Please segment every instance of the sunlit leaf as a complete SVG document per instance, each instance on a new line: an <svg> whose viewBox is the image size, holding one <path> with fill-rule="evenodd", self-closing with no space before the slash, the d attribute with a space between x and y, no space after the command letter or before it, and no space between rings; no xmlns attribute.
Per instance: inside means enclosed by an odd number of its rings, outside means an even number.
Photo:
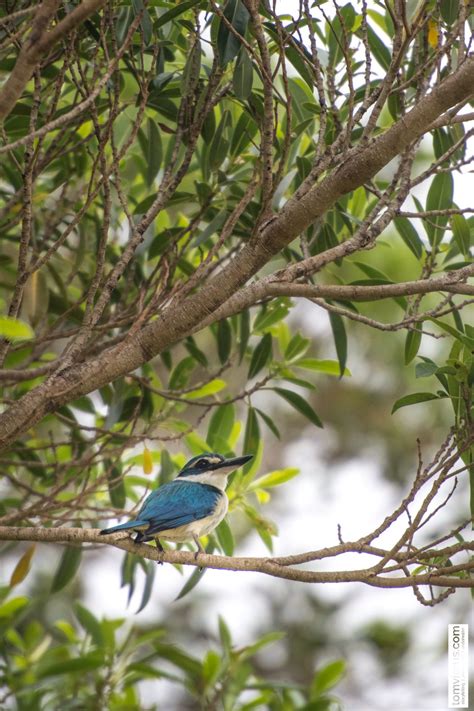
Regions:
<svg viewBox="0 0 474 711"><path fill-rule="evenodd" d="M20 320L4 316L0 316L0 337L2 337L12 341L19 340L28 340L34 338L34 333L31 327L26 323Z"/></svg>

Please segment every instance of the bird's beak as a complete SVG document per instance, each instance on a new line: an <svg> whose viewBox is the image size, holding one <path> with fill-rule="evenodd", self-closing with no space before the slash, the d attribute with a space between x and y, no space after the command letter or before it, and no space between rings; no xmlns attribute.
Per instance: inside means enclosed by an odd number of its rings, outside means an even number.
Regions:
<svg viewBox="0 0 474 711"><path fill-rule="evenodd" d="M245 464L253 458L253 455L243 455L243 456L231 458L226 459L212 466L216 472L225 472L229 473L237 469Z"/></svg>

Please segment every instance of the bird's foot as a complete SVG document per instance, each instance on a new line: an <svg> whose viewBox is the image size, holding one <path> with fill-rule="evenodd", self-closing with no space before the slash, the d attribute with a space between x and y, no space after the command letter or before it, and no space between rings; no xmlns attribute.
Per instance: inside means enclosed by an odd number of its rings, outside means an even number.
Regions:
<svg viewBox="0 0 474 711"><path fill-rule="evenodd" d="M155 544L158 550L162 557L165 551L159 539L157 537L155 540ZM156 560L157 565L163 565L164 561L159 559Z"/></svg>

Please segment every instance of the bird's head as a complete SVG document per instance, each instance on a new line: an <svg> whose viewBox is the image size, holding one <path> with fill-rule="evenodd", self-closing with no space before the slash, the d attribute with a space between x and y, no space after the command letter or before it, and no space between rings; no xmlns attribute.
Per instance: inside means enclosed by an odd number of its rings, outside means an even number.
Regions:
<svg viewBox="0 0 474 711"><path fill-rule="evenodd" d="M227 477L230 473L242 466L250 460L253 455L246 455L238 457L226 458L218 453L204 453L189 460L184 467L178 474L178 478L184 478L201 483L211 484L220 488L225 488Z"/></svg>

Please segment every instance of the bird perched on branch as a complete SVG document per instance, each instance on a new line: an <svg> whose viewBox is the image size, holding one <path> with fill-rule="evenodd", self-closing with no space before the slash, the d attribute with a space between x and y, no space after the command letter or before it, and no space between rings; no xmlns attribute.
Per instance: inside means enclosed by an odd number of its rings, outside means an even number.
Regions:
<svg viewBox="0 0 474 711"><path fill-rule="evenodd" d="M199 539L213 531L226 515L228 507L228 501L225 491L228 475L251 459L253 455L246 455L227 459L217 453L205 453L191 459L179 473L176 479L154 490L146 499L136 518L128 522L100 531L102 535L129 530L137 532L135 543L146 542L155 539L157 547L163 551L160 539L178 542L194 540L198 548L197 554L204 551Z"/></svg>

